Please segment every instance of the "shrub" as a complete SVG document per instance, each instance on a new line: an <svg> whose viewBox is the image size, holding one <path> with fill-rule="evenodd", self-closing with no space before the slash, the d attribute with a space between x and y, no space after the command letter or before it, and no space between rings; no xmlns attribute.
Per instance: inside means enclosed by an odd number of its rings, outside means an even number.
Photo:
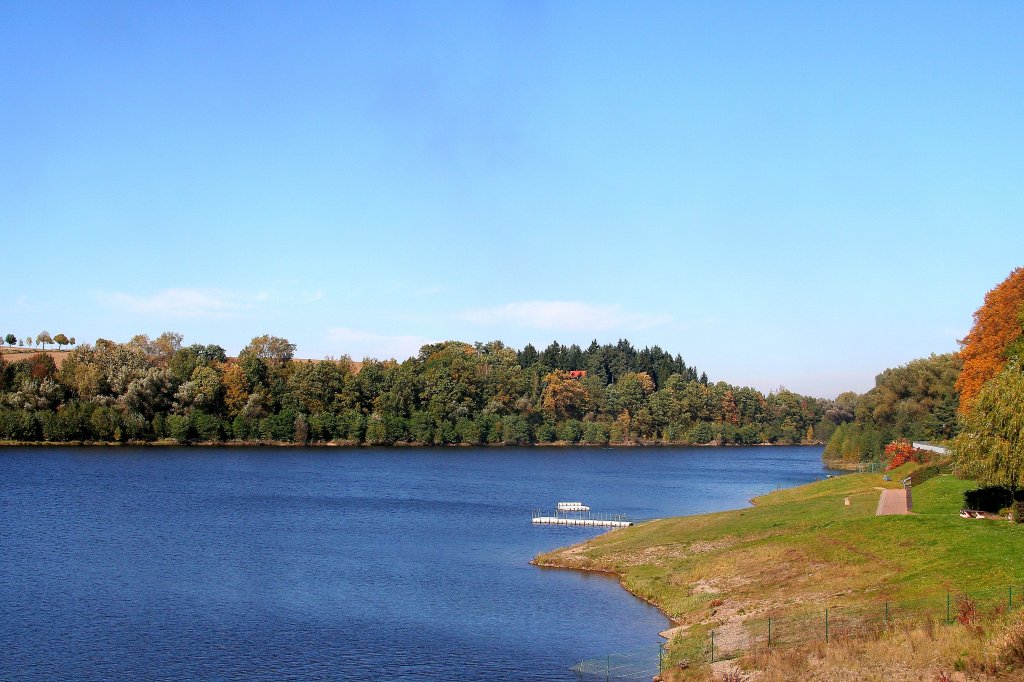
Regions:
<svg viewBox="0 0 1024 682"><path fill-rule="evenodd" d="M310 416L308 420L309 438L314 441L331 441L338 431L338 420L332 413L326 412L320 412Z"/></svg>
<svg viewBox="0 0 1024 682"><path fill-rule="evenodd" d="M115 409L105 406L99 406L93 412L90 418L89 425L92 436L95 440L104 441L109 441L115 439L115 434L119 432L120 428L120 423L119 414Z"/></svg>
<svg viewBox="0 0 1024 682"><path fill-rule="evenodd" d="M173 414L166 417L166 426L169 436L181 443L189 442L190 436L190 426L188 418L182 415Z"/></svg>
<svg viewBox="0 0 1024 682"><path fill-rule="evenodd" d="M603 445L608 443L609 437L608 431L605 425L599 422L584 422L583 429L583 442L593 445Z"/></svg>
<svg viewBox="0 0 1024 682"><path fill-rule="evenodd" d="M297 415L294 410L286 409L277 414L271 415L260 420L259 425L259 435L263 440L274 441L292 441L295 435L295 420Z"/></svg>
<svg viewBox="0 0 1024 682"><path fill-rule="evenodd" d="M579 441L582 435L582 426L580 422L575 420L566 420L558 425L557 434L559 440L574 443Z"/></svg>
<svg viewBox="0 0 1024 682"><path fill-rule="evenodd" d="M714 433L710 424L702 422L692 428L688 436L688 441L695 444L706 444L711 442L714 438Z"/></svg>
<svg viewBox="0 0 1024 682"><path fill-rule="evenodd" d="M473 445L481 444L482 439L482 430L480 424L471 419L465 418L461 418L456 422L455 429L459 437L461 442Z"/></svg>
<svg viewBox="0 0 1024 682"><path fill-rule="evenodd" d="M885 448L885 454L890 460L890 464L886 467L886 471L894 469L910 461L921 463L925 461L925 452L914 448L911 442L905 439L898 439L889 443Z"/></svg>
<svg viewBox="0 0 1024 682"><path fill-rule="evenodd" d="M367 427L367 421L365 415L354 409L347 409L339 416L338 434L350 440L359 441L363 440Z"/></svg>
<svg viewBox="0 0 1024 682"><path fill-rule="evenodd" d="M234 437L239 440L247 440L258 437L258 422L249 418L242 414L238 414L232 422Z"/></svg>
<svg viewBox="0 0 1024 682"><path fill-rule="evenodd" d="M125 437L130 440L139 440L143 439L147 436L148 428L148 422L142 414L135 412L129 412L123 416L122 419L123 432Z"/></svg>
<svg viewBox="0 0 1024 682"><path fill-rule="evenodd" d="M556 428L554 424L550 422L545 422L536 427L536 438L539 443L550 443L556 439Z"/></svg>
<svg viewBox="0 0 1024 682"><path fill-rule="evenodd" d="M502 417L500 426L502 441L508 444L515 444L517 445L529 443L531 435L529 425L524 417L517 415L507 415Z"/></svg>
<svg viewBox="0 0 1024 682"><path fill-rule="evenodd" d="M961 595L957 597L957 611L956 620L960 625L967 626L972 626L977 623L979 616L976 601L965 595Z"/></svg>
<svg viewBox="0 0 1024 682"><path fill-rule="evenodd" d="M158 438L163 438L167 436L166 417L163 413L158 413L154 415L152 422L152 427L154 435Z"/></svg>
<svg viewBox="0 0 1024 682"><path fill-rule="evenodd" d="M437 421L434 433L434 445L444 445L459 442L459 437L454 425L452 422L446 419L441 419Z"/></svg>
<svg viewBox="0 0 1024 682"><path fill-rule="evenodd" d="M971 490L965 491L963 495L965 508L994 513L1013 505L1013 495L1009 489L1001 486L988 486Z"/></svg>
<svg viewBox="0 0 1024 682"><path fill-rule="evenodd" d="M386 429L382 419L379 414L374 413L371 416L365 431L365 436L367 444L372 445L384 445L389 442Z"/></svg>
<svg viewBox="0 0 1024 682"><path fill-rule="evenodd" d="M923 467L916 470L910 475L912 484L916 486L921 484L940 474L943 470L943 465L935 464Z"/></svg>
<svg viewBox="0 0 1024 682"><path fill-rule="evenodd" d="M221 427L219 419L215 416L197 411L192 414L190 420L190 427L192 432L196 433L199 439L205 441L218 441L221 437Z"/></svg>

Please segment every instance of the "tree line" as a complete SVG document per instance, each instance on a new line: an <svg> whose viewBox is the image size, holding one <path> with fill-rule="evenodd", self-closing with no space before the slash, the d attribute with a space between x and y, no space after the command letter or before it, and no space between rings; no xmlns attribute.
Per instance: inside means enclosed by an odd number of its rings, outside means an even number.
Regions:
<svg viewBox="0 0 1024 682"><path fill-rule="evenodd" d="M932 355L880 373L873 388L864 394L844 393L837 397L836 405L844 413L825 447L824 458L849 464L881 459L886 444L896 439L941 441L951 444L961 473L1016 490L1024 484L1024 268L1017 268L1003 281L985 295L983 304L974 314L974 323L955 354Z"/></svg>
<svg viewBox="0 0 1024 682"><path fill-rule="evenodd" d="M49 354L39 354L7 363L0 355L0 439L15 441L90 441L267 442L442 445L455 444L613 443L734 444L824 442L848 416L835 401L803 396L781 388L766 395L755 389L710 381L705 374L658 347L637 350L628 342L567 346L554 342L541 351L529 345L518 351L499 342L469 344L455 341L425 345L416 356L404 361L333 359L311 361L294 359L295 346L282 337L257 336L233 359L219 345L184 344L181 334L169 332L153 339L140 335L123 344L101 339L68 352L59 368Z"/></svg>
<svg viewBox="0 0 1024 682"><path fill-rule="evenodd" d="M66 345L72 346L76 345L76 341L75 337L68 337L63 332L52 336L49 332L44 330L35 336L35 346L43 345L44 351L47 344L56 344L60 350ZM2 339L10 348L21 342L25 348L33 346L33 337L27 336L23 341L12 333L7 333Z"/></svg>
<svg viewBox="0 0 1024 682"><path fill-rule="evenodd" d="M917 359L899 367L887 369L876 377L874 387L863 394L848 392L837 396L836 407L841 413L833 416L840 423L826 444L824 454L826 460L850 466L861 462L878 461L882 458L886 444L897 439L925 441L944 441L956 435L960 428L958 413L959 399L955 386L963 364L958 354L932 355L927 358Z"/></svg>

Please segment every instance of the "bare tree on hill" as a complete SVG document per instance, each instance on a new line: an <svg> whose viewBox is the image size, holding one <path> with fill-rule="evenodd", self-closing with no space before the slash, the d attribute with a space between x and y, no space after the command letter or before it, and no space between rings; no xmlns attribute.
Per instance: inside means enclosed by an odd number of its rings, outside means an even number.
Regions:
<svg viewBox="0 0 1024 682"><path fill-rule="evenodd" d="M46 348L46 343L54 343L53 339L48 331L44 330L39 333L36 337L36 341L37 345L42 344L44 351Z"/></svg>

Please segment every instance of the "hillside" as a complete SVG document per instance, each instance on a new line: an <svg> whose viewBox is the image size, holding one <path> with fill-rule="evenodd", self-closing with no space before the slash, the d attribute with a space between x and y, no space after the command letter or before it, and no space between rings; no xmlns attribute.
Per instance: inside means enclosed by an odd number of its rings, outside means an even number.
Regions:
<svg viewBox="0 0 1024 682"><path fill-rule="evenodd" d="M833 638L855 634L868 624L877 627L885 617L910 617L916 625L943 616L948 600L956 617L960 593L968 593L982 608L1007 604L1010 586L1024 584L1024 538L1019 527L1003 521L961 519L962 492L975 484L942 474L914 489L914 513L904 516L875 516L881 489L894 486L915 465L905 465L885 481L881 474L851 474L759 497L752 508L705 515L660 520L608 533L585 543L536 557L538 565L616 573L628 590L661 608L677 625L669 651L669 661L688 660L691 674L707 668L709 635L713 629L718 658L731 658L763 650L770 618L776 647L805 645L822 639L825 609L830 609ZM1023 596L1017 587L1016 606Z"/></svg>
<svg viewBox="0 0 1024 682"><path fill-rule="evenodd" d="M58 369L60 368L64 360L72 351L71 349L60 350L50 349L45 350L15 346L11 347L0 347L0 355L4 362L16 362L38 354L48 355L53 359Z"/></svg>

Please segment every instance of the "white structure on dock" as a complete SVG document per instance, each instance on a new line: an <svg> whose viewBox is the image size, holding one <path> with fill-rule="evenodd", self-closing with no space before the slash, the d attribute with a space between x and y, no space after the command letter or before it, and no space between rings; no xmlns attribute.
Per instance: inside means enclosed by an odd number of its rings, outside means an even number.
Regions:
<svg viewBox="0 0 1024 682"><path fill-rule="evenodd" d="M590 507L580 502L558 502L556 506L557 511L562 512L574 511L577 512L585 512L590 511Z"/></svg>

